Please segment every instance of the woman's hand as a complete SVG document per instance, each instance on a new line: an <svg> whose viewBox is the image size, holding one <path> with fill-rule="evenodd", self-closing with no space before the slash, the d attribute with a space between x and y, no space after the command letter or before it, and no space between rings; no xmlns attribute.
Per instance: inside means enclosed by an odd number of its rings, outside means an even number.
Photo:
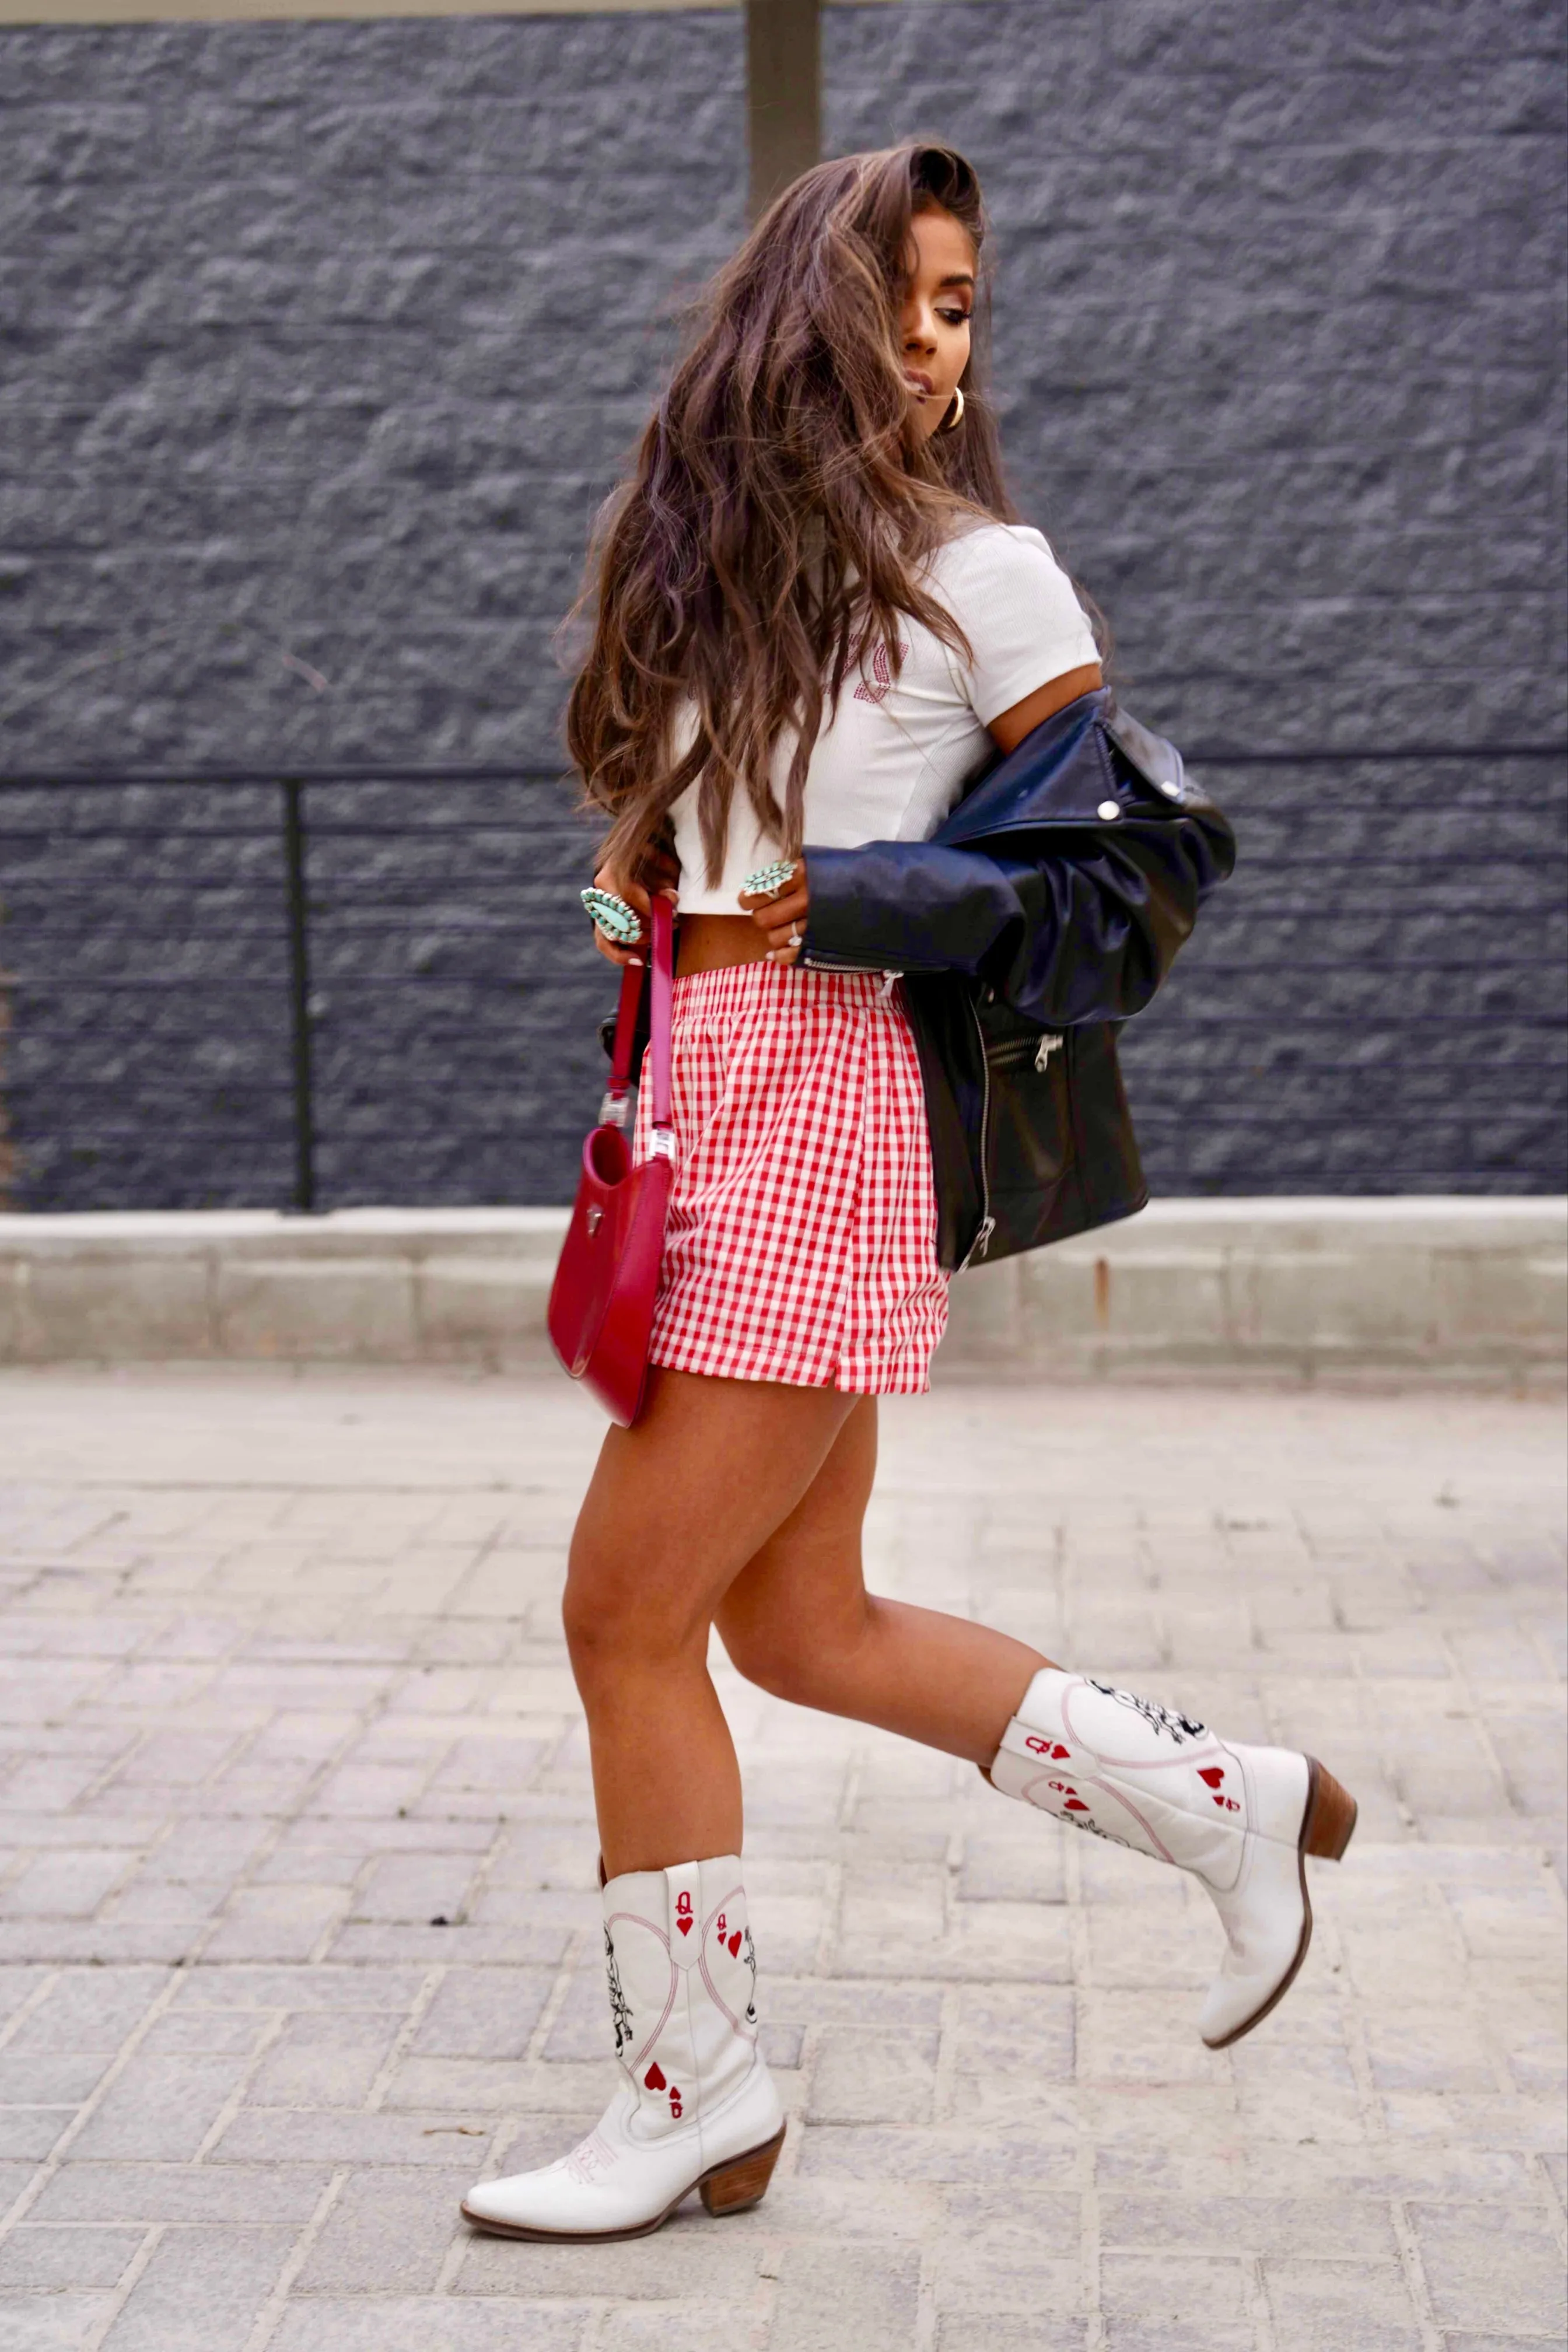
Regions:
<svg viewBox="0 0 1568 2352"><path fill-rule="evenodd" d="M783 965L797 961L804 943L804 929L810 902L805 860L796 858L793 876L779 892L768 897L742 893L740 903L769 941L768 960Z"/></svg>
<svg viewBox="0 0 1568 2352"><path fill-rule="evenodd" d="M622 898L637 912L643 925L639 940L625 945L614 943L596 923L593 927L594 942L602 955L619 967L643 962L651 921L650 889L673 900L678 897L679 866L667 851L658 848L650 856L645 868L649 877L647 884L625 881L607 865L594 875L594 887Z"/></svg>

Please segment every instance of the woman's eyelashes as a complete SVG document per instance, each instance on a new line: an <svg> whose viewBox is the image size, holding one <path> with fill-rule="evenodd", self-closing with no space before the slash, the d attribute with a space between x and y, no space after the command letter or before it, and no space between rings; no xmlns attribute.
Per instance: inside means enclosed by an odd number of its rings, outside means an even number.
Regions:
<svg viewBox="0 0 1568 2352"><path fill-rule="evenodd" d="M966 310L938 310L937 315L944 323L952 328L966 328L970 324L971 315Z"/></svg>

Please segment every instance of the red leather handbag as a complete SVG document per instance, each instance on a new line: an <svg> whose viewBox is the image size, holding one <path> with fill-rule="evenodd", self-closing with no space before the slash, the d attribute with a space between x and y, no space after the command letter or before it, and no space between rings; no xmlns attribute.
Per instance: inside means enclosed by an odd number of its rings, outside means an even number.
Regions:
<svg viewBox="0 0 1568 2352"><path fill-rule="evenodd" d="M547 1320L552 1343L568 1375L584 1381L616 1423L629 1427L637 1419L644 1399L653 1317L676 1155L671 1113L670 1024L674 922L669 898L656 895L651 901L650 1057L652 1064L652 1148L649 1157L634 1165L626 1132L632 1047L643 976L641 965L624 968L609 1087L596 1124L585 1139L577 1197L552 1287Z"/></svg>

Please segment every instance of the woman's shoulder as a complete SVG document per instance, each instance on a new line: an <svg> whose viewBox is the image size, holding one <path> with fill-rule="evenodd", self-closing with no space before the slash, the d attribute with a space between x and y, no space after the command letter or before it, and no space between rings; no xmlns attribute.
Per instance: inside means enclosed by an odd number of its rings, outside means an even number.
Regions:
<svg viewBox="0 0 1568 2352"><path fill-rule="evenodd" d="M1100 658L1093 631L1072 583L1043 534L1032 526L984 519L951 536L939 551L931 573L931 587L965 634L972 657L963 667L964 694L984 725L1054 677L1095 664Z"/></svg>
<svg viewBox="0 0 1568 2352"><path fill-rule="evenodd" d="M931 585L965 631L1018 630L1053 637L1081 632L1087 639L1092 633L1073 584L1043 533L1032 526L984 518L953 532L937 550L931 567Z"/></svg>
<svg viewBox="0 0 1568 2352"><path fill-rule="evenodd" d="M946 586L1012 582L1032 586L1050 575L1067 584L1067 576L1044 534L1033 526L985 517L964 518L935 551L931 559L932 577Z"/></svg>

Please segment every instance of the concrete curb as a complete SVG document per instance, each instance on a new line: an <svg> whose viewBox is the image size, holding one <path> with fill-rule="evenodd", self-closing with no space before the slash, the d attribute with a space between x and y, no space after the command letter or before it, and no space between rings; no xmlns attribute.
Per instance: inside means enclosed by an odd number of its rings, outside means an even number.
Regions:
<svg viewBox="0 0 1568 2352"><path fill-rule="evenodd" d="M952 1324L937 1361L942 1378L1004 1373L1063 1376L1256 1371L1308 1379L1338 1370L1482 1379L1560 1378L1568 1363L1568 1202L1558 1198L1167 1200L1103 1232L971 1273L953 1284ZM550 1360L543 1314L566 1212L553 1209L408 1210L370 1207L306 1220L253 1210L0 1218L0 1362L209 1360L531 1365Z"/></svg>

